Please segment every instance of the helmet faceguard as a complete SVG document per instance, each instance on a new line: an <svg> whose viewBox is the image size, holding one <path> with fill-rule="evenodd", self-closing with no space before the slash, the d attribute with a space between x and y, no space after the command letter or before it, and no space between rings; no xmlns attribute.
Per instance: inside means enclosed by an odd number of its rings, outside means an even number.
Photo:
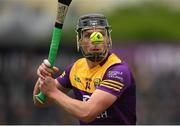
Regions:
<svg viewBox="0 0 180 126"><path fill-rule="evenodd" d="M107 33L108 39L108 43L107 41L108 47L108 48L112 47L111 34L110 35L111 31L111 30L107 20L105 16L100 14L90 14L82 16L81 16L78 21L76 29L77 35L77 48L79 52L79 48L80 49L84 57L88 59L93 62L97 62L101 61L107 56L108 50L108 49L103 52L99 53L95 52L97 53L85 53L83 49L82 50L82 46L79 43L79 42L83 37L83 31L91 29L96 29L100 28L101 29L105 29Z"/></svg>

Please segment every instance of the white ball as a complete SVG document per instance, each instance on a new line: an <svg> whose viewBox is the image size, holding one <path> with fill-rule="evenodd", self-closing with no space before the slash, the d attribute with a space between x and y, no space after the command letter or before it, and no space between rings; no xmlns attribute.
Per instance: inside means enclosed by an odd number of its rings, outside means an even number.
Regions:
<svg viewBox="0 0 180 126"><path fill-rule="evenodd" d="M47 67L51 67L51 66L50 62L46 59L44 59L43 62Z"/></svg>

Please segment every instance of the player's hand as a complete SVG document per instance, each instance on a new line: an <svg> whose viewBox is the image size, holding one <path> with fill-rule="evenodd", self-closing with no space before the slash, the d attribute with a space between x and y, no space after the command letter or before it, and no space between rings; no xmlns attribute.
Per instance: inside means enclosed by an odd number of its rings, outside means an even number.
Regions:
<svg viewBox="0 0 180 126"><path fill-rule="evenodd" d="M37 71L37 75L41 78L40 79L44 80L46 76L47 77L52 77L52 73L53 74L59 71L59 68L55 67L51 68L51 66L47 59L45 59L42 64L38 67Z"/></svg>
<svg viewBox="0 0 180 126"><path fill-rule="evenodd" d="M45 77L45 79L40 83L39 87L42 92L47 96L51 98L51 95L57 91L58 91L58 89L56 85L55 79L54 79L51 77Z"/></svg>

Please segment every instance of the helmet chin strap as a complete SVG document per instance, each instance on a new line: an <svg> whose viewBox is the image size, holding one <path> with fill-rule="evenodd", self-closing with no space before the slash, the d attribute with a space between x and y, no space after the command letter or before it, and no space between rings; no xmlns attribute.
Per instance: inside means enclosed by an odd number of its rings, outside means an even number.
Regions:
<svg viewBox="0 0 180 126"><path fill-rule="evenodd" d="M104 52L100 53L99 52L95 53L85 53L82 48L81 46L80 49L84 57L89 60L93 62L99 62L106 58L107 54L108 51L106 49Z"/></svg>

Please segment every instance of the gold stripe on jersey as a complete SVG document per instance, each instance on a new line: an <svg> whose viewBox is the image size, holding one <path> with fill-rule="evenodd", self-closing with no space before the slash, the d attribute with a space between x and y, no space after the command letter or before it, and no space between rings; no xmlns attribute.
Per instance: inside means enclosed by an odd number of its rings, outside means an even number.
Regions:
<svg viewBox="0 0 180 126"><path fill-rule="evenodd" d="M103 81L99 84L102 85L108 85L118 89L122 89L122 87L116 84L110 83Z"/></svg>
<svg viewBox="0 0 180 126"><path fill-rule="evenodd" d="M102 83L101 82L100 86L106 87L106 88L114 90L120 92L120 88L119 90L118 88L108 84Z"/></svg>
<svg viewBox="0 0 180 126"><path fill-rule="evenodd" d="M112 83L118 85L122 87L125 85L121 83L113 80L102 80L105 82Z"/></svg>

